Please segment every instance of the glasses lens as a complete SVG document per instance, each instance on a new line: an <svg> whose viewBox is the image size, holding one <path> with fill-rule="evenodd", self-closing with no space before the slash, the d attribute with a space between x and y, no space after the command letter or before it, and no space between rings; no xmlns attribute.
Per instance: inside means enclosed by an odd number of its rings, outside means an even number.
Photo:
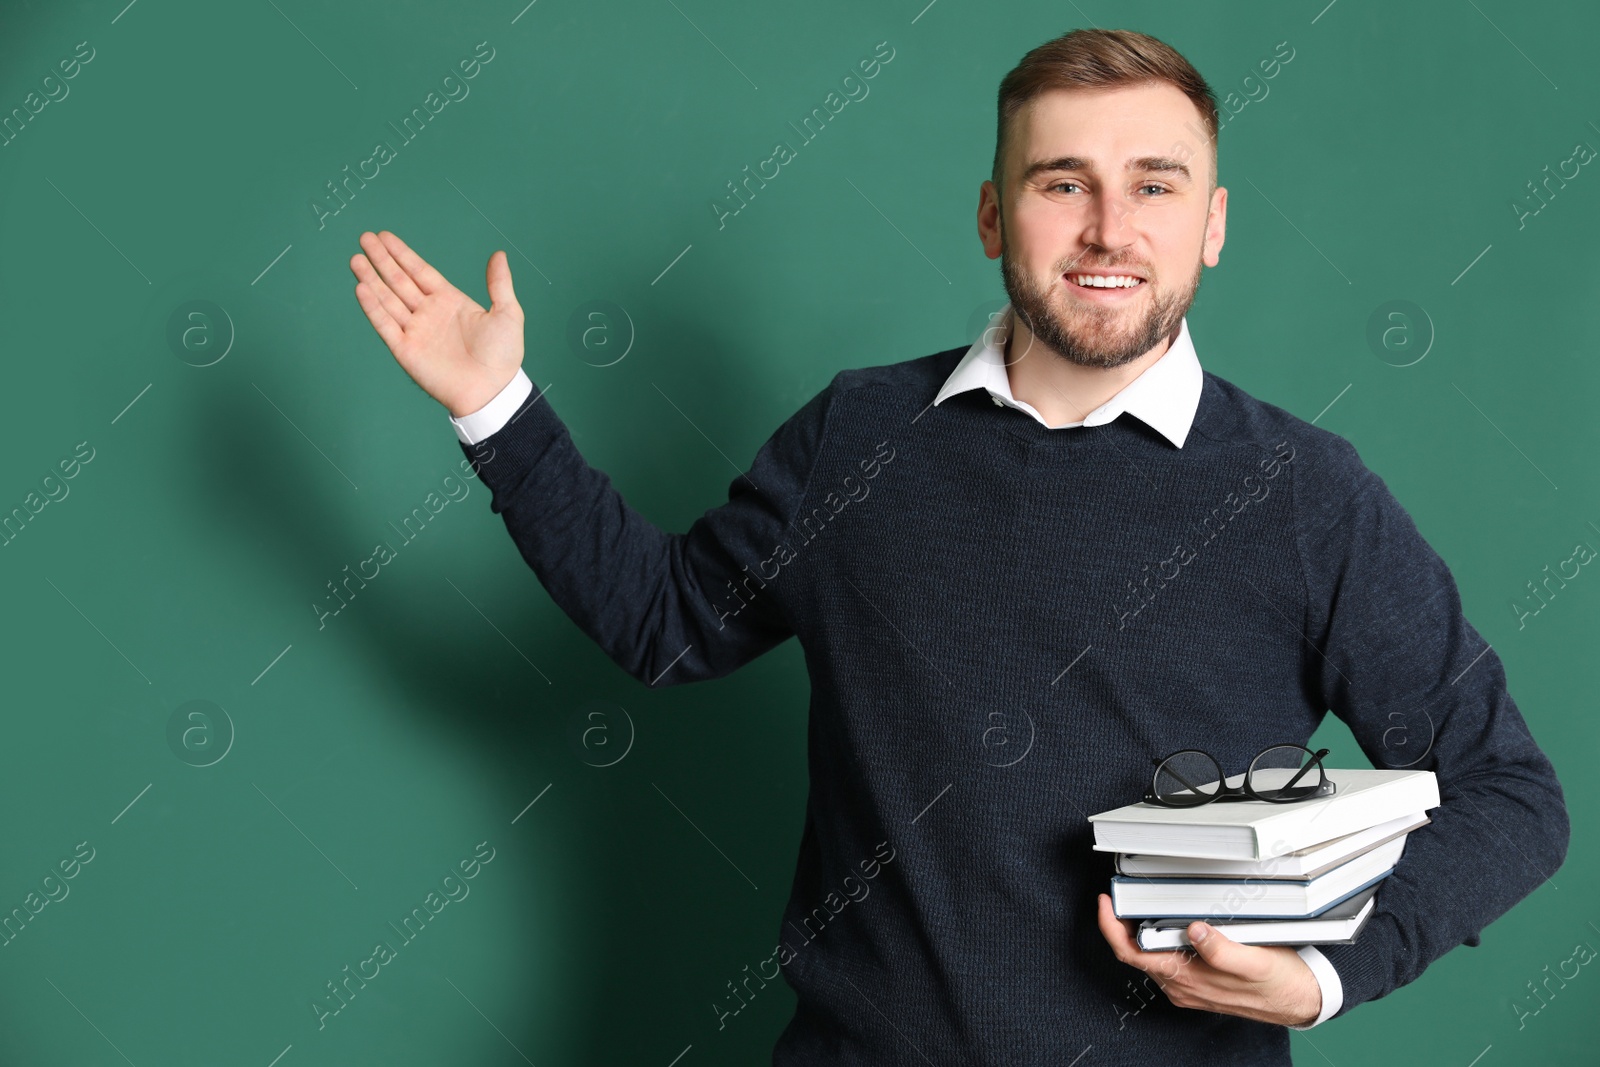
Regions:
<svg viewBox="0 0 1600 1067"><path fill-rule="evenodd" d="M1314 759L1314 753L1300 745L1280 745L1265 750L1253 761L1247 773L1246 788L1262 799L1280 802L1286 802L1316 795L1323 785L1325 774L1321 761Z"/></svg>
<svg viewBox="0 0 1600 1067"><path fill-rule="evenodd" d="M1215 797L1221 788L1221 770L1215 761L1206 753L1194 750L1185 750L1168 756L1157 769L1154 777L1153 792L1159 802L1174 806L1189 806L1206 803Z"/></svg>

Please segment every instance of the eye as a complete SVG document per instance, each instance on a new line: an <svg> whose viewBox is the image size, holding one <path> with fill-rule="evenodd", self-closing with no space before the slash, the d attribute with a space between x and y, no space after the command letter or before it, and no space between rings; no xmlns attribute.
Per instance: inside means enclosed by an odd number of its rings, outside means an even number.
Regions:
<svg viewBox="0 0 1600 1067"><path fill-rule="evenodd" d="M1061 180L1047 187L1048 190L1054 190L1067 185L1076 186L1077 183L1069 180Z"/></svg>
<svg viewBox="0 0 1600 1067"><path fill-rule="evenodd" d="M1148 183L1140 187L1142 189L1155 189L1159 192L1168 192L1165 187L1152 183Z"/></svg>

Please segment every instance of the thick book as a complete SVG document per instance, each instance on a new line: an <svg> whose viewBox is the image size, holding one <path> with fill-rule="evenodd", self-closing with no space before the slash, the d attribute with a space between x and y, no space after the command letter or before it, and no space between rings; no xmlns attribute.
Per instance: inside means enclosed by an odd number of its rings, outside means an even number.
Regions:
<svg viewBox="0 0 1600 1067"><path fill-rule="evenodd" d="M1337 785L1335 795L1284 803L1254 800L1212 802L1184 809L1140 802L1087 816L1094 825L1095 850L1223 859L1264 860L1392 820L1401 814L1432 809L1441 803L1433 771L1328 768L1326 774ZM1268 787L1284 782L1296 772L1289 768L1271 768L1256 772L1259 785ZM1225 779L1229 785L1241 785L1246 772Z"/></svg>
<svg viewBox="0 0 1600 1067"><path fill-rule="evenodd" d="M1114 911L1119 918L1185 917L1212 920L1255 918L1307 918L1321 913L1333 904L1373 884L1391 872L1403 853L1406 839L1402 836L1352 859L1315 878L1298 880L1149 878L1116 876L1110 880Z"/></svg>
<svg viewBox="0 0 1600 1067"><path fill-rule="evenodd" d="M1375 895L1379 886L1375 884L1347 898L1314 918L1291 920L1249 920L1208 922L1230 939L1243 944L1300 946L1318 944L1347 944L1355 942L1375 909ZM1186 931L1191 919L1167 918L1143 921L1139 928L1136 939L1140 948L1148 952L1192 948Z"/></svg>
<svg viewBox="0 0 1600 1067"><path fill-rule="evenodd" d="M1229 860L1166 856L1155 854L1116 853L1115 868L1117 874L1144 877L1302 879L1316 877L1359 855L1431 822L1425 813L1417 812L1382 823L1373 827L1265 860Z"/></svg>

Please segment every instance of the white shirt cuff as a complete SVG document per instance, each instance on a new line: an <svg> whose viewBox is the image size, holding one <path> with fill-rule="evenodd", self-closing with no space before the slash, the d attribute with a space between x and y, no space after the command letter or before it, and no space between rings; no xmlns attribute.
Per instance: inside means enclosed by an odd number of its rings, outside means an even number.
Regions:
<svg viewBox="0 0 1600 1067"><path fill-rule="evenodd" d="M498 432L508 422L532 391L532 382L520 366L514 378L492 399L480 409L459 418L449 417L462 444L473 445Z"/></svg>
<svg viewBox="0 0 1600 1067"><path fill-rule="evenodd" d="M1322 1008L1317 1018L1311 1023L1301 1026L1290 1026L1296 1030L1306 1030L1321 1024L1338 1011L1342 1005L1342 983L1334 967L1315 946L1308 945L1297 948L1297 953L1306 963L1317 980L1322 993Z"/></svg>

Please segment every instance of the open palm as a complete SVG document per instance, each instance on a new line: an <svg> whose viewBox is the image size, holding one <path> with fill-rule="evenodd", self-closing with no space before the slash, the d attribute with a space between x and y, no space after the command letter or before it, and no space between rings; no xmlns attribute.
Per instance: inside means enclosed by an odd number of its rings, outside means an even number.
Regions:
<svg viewBox="0 0 1600 1067"><path fill-rule="evenodd" d="M364 253L353 256L349 264L358 281L354 291L362 309L399 364L421 388L459 418L484 406L514 377L523 360L523 312L515 297L507 257L500 249L491 255L485 275L492 306L488 311L451 284L391 231L361 233L359 240Z"/></svg>

